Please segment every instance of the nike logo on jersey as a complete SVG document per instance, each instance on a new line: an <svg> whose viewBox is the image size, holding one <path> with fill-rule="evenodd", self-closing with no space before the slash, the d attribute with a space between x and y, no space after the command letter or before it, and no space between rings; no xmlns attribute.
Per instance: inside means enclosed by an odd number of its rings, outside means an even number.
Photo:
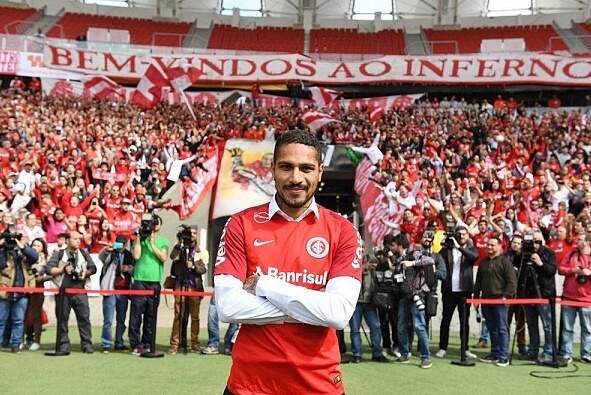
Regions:
<svg viewBox="0 0 591 395"><path fill-rule="evenodd" d="M253 243L255 247L258 247L266 245L274 242L274 240L262 241L255 239Z"/></svg>

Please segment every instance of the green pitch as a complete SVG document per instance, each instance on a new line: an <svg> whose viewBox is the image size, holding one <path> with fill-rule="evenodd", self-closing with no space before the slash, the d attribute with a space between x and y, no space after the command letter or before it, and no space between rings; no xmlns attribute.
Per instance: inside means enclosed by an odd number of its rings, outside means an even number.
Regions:
<svg viewBox="0 0 591 395"><path fill-rule="evenodd" d="M2 394L175 394L221 395L223 391L230 366L230 357L221 355L207 356L194 354L169 356L158 359L144 359L125 353L113 352L102 355L99 345L95 344L95 355L80 354L78 345L74 343L70 357L47 357L41 352L24 351L16 356L4 349L0 353L0 384ZM576 394L587 393L591 382L591 365L575 361L578 371L572 372L576 367L571 366L559 370L529 365L523 361L515 360L513 366L502 368L477 362L476 367L459 367L451 365L450 361L458 356L458 339L452 339L447 359L441 360L433 357L433 368L424 371L418 367L420 360L414 356L409 365L381 364L365 361L360 364L343 365L342 369L347 394L489 394L493 395L524 394L548 394L553 393ZM42 352L51 349L55 335L53 328L49 328L43 335ZM170 328L161 328L159 332L158 342L162 351L166 351ZM531 371L545 372L556 379L535 378L530 376ZM92 328L95 341L99 338L100 328ZM72 340L77 337L76 328L71 328ZM483 355L485 351L476 350L476 354ZM437 344L434 338L430 344ZM365 357L369 358L370 354L366 352ZM432 346L432 352L438 351ZM579 377L566 378L570 375Z"/></svg>

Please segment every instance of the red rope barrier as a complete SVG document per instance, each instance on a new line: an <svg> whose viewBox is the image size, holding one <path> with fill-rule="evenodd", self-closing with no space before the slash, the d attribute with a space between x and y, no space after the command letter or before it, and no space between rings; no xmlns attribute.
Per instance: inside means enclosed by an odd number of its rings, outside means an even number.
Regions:
<svg viewBox="0 0 591 395"><path fill-rule="evenodd" d="M591 303L589 302L584 302L568 300L556 300L556 303L564 306L575 307L591 308Z"/></svg>
<svg viewBox="0 0 591 395"><path fill-rule="evenodd" d="M529 304L538 304L540 305L549 304L549 301L546 299L537 298L527 299L499 299L477 298L468 298L465 303L474 304L479 304L488 305L486 304L495 305L502 305L506 304L506 305Z"/></svg>
<svg viewBox="0 0 591 395"><path fill-rule="evenodd" d="M90 289L68 288L64 291L68 294L89 294L112 295L146 296L150 296L154 295L154 290L110 290ZM25 293L29 294L50 292L51 293L59 293L59 288L41 288L19 287L0 287L0 292L19 293ZM169 295L191 297L196 297L213 296L213 292L185 291L162 290L160 294Z"/></svg>
<svg viewBox="0 0 591 395"><path fill-rule="evenodd" d="M166 290L162 290L160 294L167 295L193 297L213 296L213 292L209 292L189 291L180 291Z"/></svg>

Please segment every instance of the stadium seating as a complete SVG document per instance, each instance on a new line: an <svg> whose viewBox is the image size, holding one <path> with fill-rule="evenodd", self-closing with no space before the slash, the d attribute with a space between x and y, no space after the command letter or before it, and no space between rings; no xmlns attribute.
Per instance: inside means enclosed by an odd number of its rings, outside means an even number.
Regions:
<svg viewBox="0 0 591 395"><path fill-rule="evenodd" d="M310 53L332 53L355 54L384 54L388 55L405 54L405 50L404 33L399 30L385 30L375 33L367 33L359 32L355 29L316 29L311 31L310 38Z"/></svg>
<svg viewBox="0 0 591 395"><path fill-rule="evenodd" d="M153 45L178 47L182 45L182 36L187 34L191 27L191 23L184 22L153 21L148 19L132 18L112 16L72 13L67 12L48 32L48 37L61 37L63 28L63 38L74 39L81 35L86 35L88 28L93 27L98 28L128 30L131 36L131 44L142 45Z"/></svg>
<svg viewBox="0 0 591 395"><path fill-rule="evenodd" d="M268 27L259 26L254 29L238 28L227 25L215 25L212 31L207 48L214 49L245 50L275 52L303 53L304 49L304 30L287 27Z"/></svg>
<svg viewBox="0 0 591 395"><path fill-rule="evenodd" d="M558 37L559 33L550 25L532 25L526 26L486 27L478 27L448 30L428 29L423 29L429 43L433 54L464 53L476 53L480 52L480 44L483 39L500 39L523 38L526 43L526 50L531 51L568 50L566 44ZM552 46L549 45L552 38Z"/></svg>
<svg viewBox="0 0 591 395"><path fill-rule="evenodd" d="M24 21L26 20L38 12L35 8L24 8L6 7L2 6L0 9L0 34L19 34L23 31L13 22L20 21ZM29 27L27 26L25 29Z"/></svg>

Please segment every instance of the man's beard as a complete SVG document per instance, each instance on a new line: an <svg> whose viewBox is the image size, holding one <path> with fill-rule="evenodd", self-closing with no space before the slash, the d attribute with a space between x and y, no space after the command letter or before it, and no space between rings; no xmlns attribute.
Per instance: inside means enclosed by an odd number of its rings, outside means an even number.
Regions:
<svg viewBox="0 0 591 395"><path fill-rule="evenodd" d="M298 199L296 200L287 198L284 194L282 190L277 190L277 195L281 201L288 207L294 209L300 208L306 206L310 201L313 198L316 188L312 189L311 187L304 189L305 195L303 199Z"/></svg>

